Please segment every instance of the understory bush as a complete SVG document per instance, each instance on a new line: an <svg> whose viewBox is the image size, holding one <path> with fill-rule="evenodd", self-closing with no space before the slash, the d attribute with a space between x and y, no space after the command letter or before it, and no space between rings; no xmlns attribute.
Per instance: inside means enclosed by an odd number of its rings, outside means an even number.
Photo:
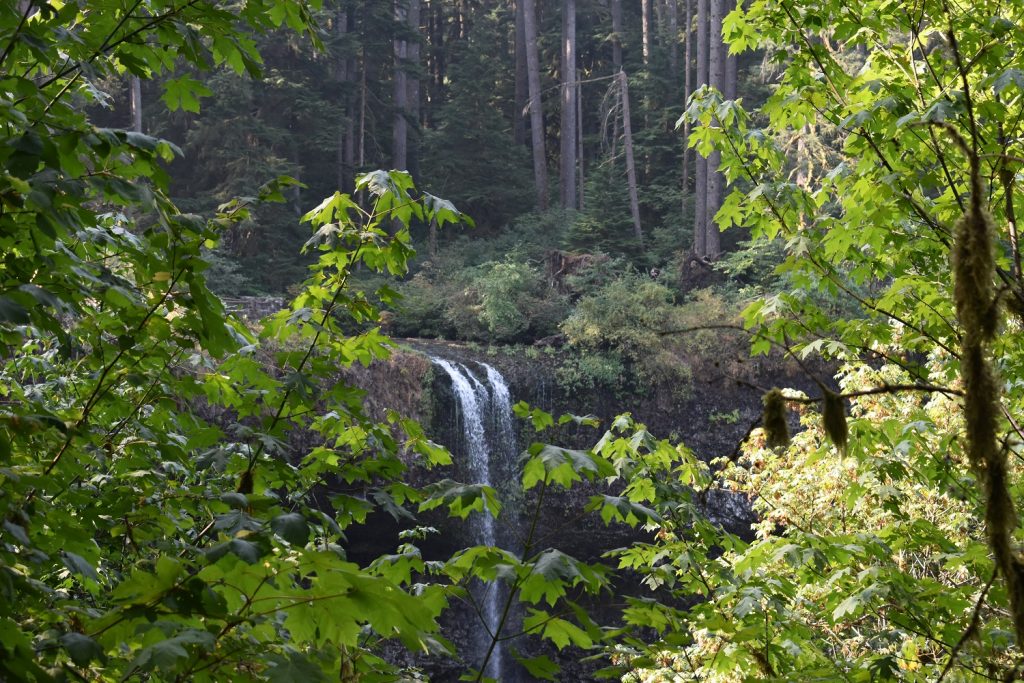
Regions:
<svg viewBox="0 0 1024 683"><path fill-rule="evenodd" d="M636 388L653 383L672 382L685 386L689 375L685 360L674 352L666 332L670 330L678 314L673 292L665 285L639 273L628 272L591 294L582 297L561 328L571 345L581 355L568 363L558 375L568 385ZM617 366L622 373L611 383L611 370Z"/></svg>
<svg viewBox="0 0 1024 683"><path fill-rule="evenodd" d="M389 329L402 336L440 337L471 341L504 342L523 342L555 334L568 311L568 301L564 295L550 288L539 268L525 262L507 258L501 261L485 263L452 271L445 267L452 259L425 263L417 274L396 288L402 299L396 303Z"/></svg>

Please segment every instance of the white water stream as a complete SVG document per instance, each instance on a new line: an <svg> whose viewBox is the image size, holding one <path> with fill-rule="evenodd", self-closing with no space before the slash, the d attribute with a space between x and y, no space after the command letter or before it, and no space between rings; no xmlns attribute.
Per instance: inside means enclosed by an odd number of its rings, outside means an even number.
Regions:
<svg viewBox="0 0 1024 683"><path fill-rule="evenodd" d="M466 472L472 482L492 486L492 460L515 456L515 438L509 388L500 372L486 364L480 364L486 373L483 380L466 366L432 356L432 361L450 377L457 406L457 428L462 433ZM496 583L486 587L477 598L486 629L481 629L478 641L478 666L490 646L491 638L500 624L503 592ZM495 520L488 512L471 516L470 527L475 545L498 546ZM500 640L494 648L484 672L486 676L503 681L503 646Z"/></svg>

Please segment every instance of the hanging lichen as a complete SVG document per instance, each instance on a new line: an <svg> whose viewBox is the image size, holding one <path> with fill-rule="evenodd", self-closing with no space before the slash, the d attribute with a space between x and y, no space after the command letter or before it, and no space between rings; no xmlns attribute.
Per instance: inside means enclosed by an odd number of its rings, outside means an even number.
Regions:
<svg viewBox="0 0 1024 683"><path fill-rule="evenodd" d="M790 443L790 437L787 418L786 400L780 389L775 388L765 394L763 398L764 409L763 416L763 427L766 439L766 444L769 448L784 447Z"/></svg>
<svg viewBox="0 0 1024 683"><path fill-rule="evenodd" d="M848 427L843 400L840 395L825 389L824 393L823 406L823 427L827 436L843 455L847 454L848 442Z"/></svg>
<svg viewBox="0 0 1024 683"><path fill-rule="evenodd" d="M985 518L987 537L997 565L1005 580L1018 645L1024 648L1024 563L1014 548L1013 535L1018 523L1010 490L1011 484L1006 452L999 447L998 439L999 389L989 357L989 345L996 333L999 320L997 296L994 289L995 271L993 226L991 217L982 205L984 195L979 159L975 152L965 149L971 160L971 199L968 211L956 226L952 256L956 312L962 328L960 371L964 386L964 406L968 458L978 477L983 482L986 501Z"/></svg>
<svg viewBox="0 0 1024 683"><path fill-rule="evenodd" d="M965 334L977 335L977 341L984 343L993 339L998 323L998 312L995 300L993 277L995 267L992 237L992 218L986 210L972 203L971 209L957 223L952 254L953 267L955 275L954 296L957 312Z"/></svg>

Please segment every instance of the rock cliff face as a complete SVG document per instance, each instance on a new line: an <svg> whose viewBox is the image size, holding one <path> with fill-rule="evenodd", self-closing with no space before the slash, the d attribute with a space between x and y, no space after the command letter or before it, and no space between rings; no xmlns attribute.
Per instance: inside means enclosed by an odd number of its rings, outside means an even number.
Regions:
<svg viewBox="0 0 1024 683"><path fill-rule="evenodd" d="M426 560L442 560L466 545L493 542L515 553L521 548L523 531L535 512L533 495L524 495L519 486L518 454L536 437L527 425L499 425L508 402L524 401L557 415L565 412L596 415L606 426L615 415L627 409L655 435L678 439L706 459L732 455L761 414L761 392L752 387L791 386L811 389L797 367L770 360L746 360L746 350L725 340L714 348L713 357L692 359L693 385L683 392L674 387L655 387L632 395L582 394L565 391L554 381L558 356L513 349L483 351L460 344L422 340L401 340L402 348L389 361L358 372L351 378L368 391L368 404L374 413L386 406L420 420L432 437L449 448L456 458L452 470L444 473L412 472L417 484L446 477L466 482L488 482L497 490L505 508L495 526L485 534L479 521L460 522L434 514L419 522L441 528L441 533L421 546ZM642 538L643 532L620 526L605 526L596 515L580 514L596 487L580 486L569 492L548 497L540 511L539 526L546 544L581 560L597 561L604 552ZM438 661L420 662L436 681L455 681L483 653L485 621L495 619L486 607L493 595L481 594L482 614L458 607L449 613L448 635L467 655L467 662ZM381 514L349 539L353 554L368 559L392 549L398 542L399 523ZM704 501L708 515L730 531L748 533L751 519L746 501L722 494ZM541 652L530 642L514 642L503 647L497 666L492 662L487 674L507 682L530 680L506 651L511 646L529 655ZM571 426L543 437L562 446L587 448L597 441L604 430ZM591 680L586 669L567 651L555 655L563 666L563 680ZM620 589L635 595L646 591L631 576L618 576ZM489 462L481 466L481 449ZM599 617L603 607L593 606Z"/></svg>

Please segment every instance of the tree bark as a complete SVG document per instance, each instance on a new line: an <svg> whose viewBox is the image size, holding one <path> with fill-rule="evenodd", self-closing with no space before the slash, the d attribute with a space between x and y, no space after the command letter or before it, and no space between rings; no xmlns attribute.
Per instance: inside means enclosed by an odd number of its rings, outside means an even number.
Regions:
<svg viewBox="0 0 1024 683"><path fill-rule="evenodd" d="M515 75L513 125L513 133L514 141L517 146L525 144L527 131L526 118L526 110L528 98L528 73L526 55L525 25L523 7L523 0L515 0L515 36L514 40L515 60Z"/></svg>
<svg viewBox="0 0 1024 683"><path fill-rule="evenodd" d="M695 211L693 232L694 236L694 251L697 256L703 258L707 255L706 229L707 219L707 177L708 173L707 160L701 154L695 154ZM695 85L697 88L708 83L708 40L709 36L708 27L708 6L709 0L697 0L696 43L696 61L697 65Z"/></svg>
<svg viewBox="0 0 1024 683"><path fill-rule="evenodd" d="M359 69L358 53L354 51L347 57L346 66L346 73L350 84L346 101L346 119L343 163L346 170L344 182L340 187L343 191L350 192L354 189L354 184L358 146L356 131L356 117L358 97L355 83ZM349 24L346 29L351 30L355 28L355 14L347 13Z"/></svg>
<svg viewBox="0 0 1024 683"><path fill-rule="evenodd" d="M622 67L622 36L623 26L622 9L621 0L611 0L610 5L610 9L612 29L612 56L613 70L616 74Z"/></svg>
<svg viewBox="0 0 1024 683"><path fill-rule="evenodd" d="M408 42L406 54L408 71L406 72L407 92L406 96L407 120L407 126L411 123L412 129L407 144L407 167L414 178L418 176L418 143L421 129L420 118L420 109L421 87L419 75L421 51L420 40L421 5L419 0L408 0L408 25L415 35L415 39Z"/></svg>
<svg viewBox="0 0 1024 683"><path fill-rule="evenodd" d="M731 100L737 98L737 84L738 76L737 72L738 64L738 59L736 55L728 54L728 48L726 45L725 86L723 93L726 98ZM735 0L729 0L726 9L726 14L732 11L736 6Z"/></svg>
<svg viewBox="0 0 1024 683"><path fill-rule="evenodd" d="M622 44L623 21L621 0L610 0L610 10L612 30L611 40L612 44L612 54L613 74L617 74L623 67ZM614 117L613 124L613 133L611 139L611 157L615 159L620 130L618 117Z"/></svg>
<svg viewBox="0 0 1024 683"><path fill-rule="evenodd" d="M667 24L668 39L667 44L667 48L669 52L669 68L673 94L676 95L676 90L679 86L679 52L678 47L679 37L678 14L678 7L677 0L667 0L666 4Z"/></svg>
<svg viewBox="0 0 1024 683"><path fill-rule="evenodd" d="M575 95L576 101L576 130L577 134L576 145L578 165L578 207L580 211L584 211L584 190L585 186L584 167L583 130L582 119L583 121L582 108L582 86L579 71L576 72L575 83L576 91Z"/></svg>
<svg viewBox="0 0 1024 683"><path fill-rule="evenodd" d="M545 211L548 207L548 186L544 129L540 77L535 0L522 0L524 13L524 28L528 77L531 141L537 206L538 210Z"/></svg>
<svg viewBox="0 0 1024 683"><path fill-rule="evenodd" d="M576 209L576 134L576 39L575 35L576 23L576 15L575 0L563 0L562 28L561 101L560 152L560 195L562 208Z"/></svg>
<svg viewBox="0 0 1024 683"><path fill-rule="evenodd" d="M446 63L445 44L444 9L444 0L428 0L428 24L429 48L427 54L428 59L429 83L427 94L426 123L432 127L434 112L439 110L445 98Z"/></svg>
<svg viewBox="0 0 1024 683"><path fill-rule="evenodd" d="M360 70L360 93L359 97L360 103L358 140L358 167L363 168L366 163L365 155L366 135L367 101L368 96L367 81L367 61L365 47L361 49Z"/></svg>
<svg viewBox="0 0 1024 683"><path fill-rule="evenodd" d="M407 170L407 87L405 65L407 57L407 42L403 39L396 37L393 41L394 64L393 77L392 168L399 170ZM396 24L402 25L407 21L407 11L402 0L395 0L394 8Z"/></svg>
<svg viewBox="0 0 1024 683"><path fill-rule="evenodd" d="M651 27L652 21L651 10L651 0L641 0L641 16L642 38L642 49L643 63L646 69L649 66L651 51Z"/></svg>
<svg viewBox="0 0 1024 683"><path fill-rule="evenodd" d="M624 145L628 187L631 213L636 238L642 250L644 243L644 238L640 218L638 199L638 188L632 137L628 87L628 81L625 71L619 71L620 92L622 109Z"/></svg>
<svg viewBox="0 0 1024 683"><path fill-rule="evenodd" d="M706 258L713 260L720 256L720 232L713 218L722 204L724 178L719 171L721 156L716 150L708 157L707 182ZM726 47L722 39L722 22L724 15L726 0L711 0L709 26L710 36L709 81L712 86L724 93L726 89L725 85Z"/></svg>
<svg viewBox="0 0 1024 683"><path fill-rule="evenodd" d="M343 192L350 192L354 173L354 138L353 134L354 102L350 89L351 80L355 72L354 63L350 56L344 53L341 46L349 31L349 13L339 2L335 10L334 23L335 34L338 45L334 60L334 73L336 85L339 90L340 116L336 144L336 185Z"/></svg>
<svg viewBox="0 0 1024 683"><path fill-rule="evenodd" d="M130 81L130 106L132 121L132 130L138 133L142 133L142 110L141 79L137 76L131 76Z"/></svg>
<svg viewBox="0 0 1024 683"><path fill-rule="evenodd" d="M684 113L688 105L688 101L692 92L691 65L693 52L692 17L692 0L683 0L685 9L684 13L685 21L684 82L683 101ZM683 126L682 178L681 182L684 213L689 187L689 164L690 152L689 148L690 126L689 120L685 120Z"/></svg>

